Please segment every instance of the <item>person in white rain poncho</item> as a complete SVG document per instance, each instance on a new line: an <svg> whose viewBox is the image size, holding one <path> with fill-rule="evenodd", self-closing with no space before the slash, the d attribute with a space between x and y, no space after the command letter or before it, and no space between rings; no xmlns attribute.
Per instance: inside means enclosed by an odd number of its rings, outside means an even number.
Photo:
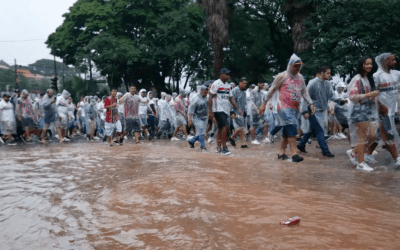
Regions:
<svg viewBox="0 0 400 250"><path fill-rule="evenodd" d="M240 135L241 143L241 148L249 148L245 143L245 128L246 124L245 121L247 114L247 102L245 89L247 84L247 78L243 78L239 81L239 85L232 90L233 99L234 99L236 103L243 112L243 116L239 114L238 110L237 109L233 109L235 113L235 117L233 120L233 125L235 129L235 131L232 135L232 136L228 138L232 145L235 146L236 144L234 140L236 136Z"/></svg>
<svg viewBox="0 0 400 250"><path fill-rule="evenodd" d="M153 136L149 134L149 132L147 128L148 124L147 119L148 115L147 113L149 109L149 101L147 97L146 96L146 91L145 89L141 89L139 92L140 103L139 108L139 116L142 128L149 139L150 141L153 137Z"/></svg>
<svg viewBox="0 0 400 250"><path fill-rule="evenodd" d="M374 161L372 153L377 144L377 131L379 122L377 98L379 91L372 91L371 84L368 78L373 66L373 62L371 58L365 57L359 61L357 69L358 73L351 81L349 85L349 96L350 100L349 115L349 125L351 144L353 150L348 150L347 153L349 156L352 163L357 164L357 169L367 171L373 171L374 169L368 166L365 162L373 163Z"/></svg>
<svg viewBox="0 0 400 250"><path fill-rule="evenodd" d="M57 121L58 117L57 115L56 98L54 95L54 91L52 89L48 89L45 96L42 98L41 103L43 107L44 119L44 126L42 134L42 143L48 143L46 142L47 136L47 131L53 123Z"/></svg>
<svg viewBox="0 0 400 250"><path fill-rule="evenodd" d="M125 107L124 103L120 100L123 96L123 94L119 92L118 92L116 96L118 104L118 117L120 121L122 127L122 131L125 136L126 127L125 114ZM122 140L121 144L123 142L124 136L121 136Z"/></svg>
<svg viewBox="0 0 400 250"><path fill-rule="evenodd" d="M155 118L157 115L157 113L155 105L155 98L153 98L153 92L151 91L150 90L147 94L147 98L149 101L148 115L147 124L148 122L147 128L152 137L154 137L155 133Z"/></svg>
<svg viewBox="0 0 400 250"><path fill-rule="evenodd" d="M96 125L96 111L95 109L96 103L93 97L94 96L86 96L84 100L84 108L86 120L86 127L87 139L91 141L95 140L94 135L95 135Z"/></svg>
<svg viewBox="0 0 400 250"><path fill-rule="evenodd" d="M157 138L159 138L164 134L169 134L171 129L171 123L173 119L171 111L169 104L169 101L173 98L169 95L168 95L164 92L161 93L161 98L158 103L159 105L159 126L158 124L159 129L157 134Z"/></svg>
<svg viewBox="0 0 400 250"><path fill-rule="evenodd" d="M31 142L30 135L30 131L33 129L34 125L34 119L33 121L34 115L32 101L27 90L23 89L21 93L21 97L18 100L17 104L16 111L18 118L22 125L22 129L26 132L24 132L23 136L25 136L27 142Z"/></svg>
<svg viewBox="0 0 400 250"><path fill-rule="evenodd" d="M328 104L329 100L333 101L342 105L348 101L335 95L335 93L329 81L328 81L331 77L331 69L326 66L321 66L317 71L319 74L319 76L310 81L307 87L307 90L310 97L316 110L315 114L309 114L310 110L308 109L307 105L302 105L301 110L305 119L309 119L310 125L311 130L315 131L318 142L320 147L322 151L323 156L330 157L335 157L329 150L329 148L325 140L325 123L328 118ZM308 140L311 136L311 133L305 133L302 138L297 147L300 151L306 153L305 147Z"/></svg>
<svg viewBox="0 0 400 250"><path fill-rule="evenodd" d="M57 98L56 104L58 116L58 120L56 122L56 126L59 137L59 139L60 143L65 142L70 140L66 138L65 137L65 132L68 126L68 108L69 104L68 103L68 99L70 96L69 92L65 90L63 90L62 94L59 96Z"/></svg>
<svg viewBox="0 0 400 250"><path fill-rule="evenodd" d="M170 140L179 140L179 139L175 137L179 130L181 127L186 139L189 140L186 128L186 121L185 119L187 107L187 103L185 99L186 95L186 91L183 89L181 89L178 97L175 98L175 102L174 107L176 113L175 120L175 131L173 136Z"/></svg>
<svg viewBox="0 0 400 250"><path fill-rule="evenodd" d="M293 54L290 59L288 64L287 71L281 73L276 77L272 86L267 96L259 110L259 114L263 113L269 100L271 99L276 92L278 93L277 100L278 100L277 107L277 122L276 126L279 126L283 128L281 146L281 154L278 155L278 159L286 160L290 158L285 153L287 145L289 144L291 149L292 157L292 162L299 162L304 159L298 155L296 151L296 144L297 126L298 128L301 114L299 110L300 103L300 99L302 96L310 107L311 113L313 116L315 112L315 108L309 95L306 88L304 77L299 73L303 64L301 60L297 55Z"/></svg>
<svg viewBox="0 0 400 250"><path fill-rule="evenodd" d="M333 134L332 138L340 139L344 139L348 138L343 134L343 130L348 126L343 126L340 124L342 124L340 120L342 120L343 116L347 119L348 113L348 103L344 105L337 105L337 103L333 101L329 101L329 105L328 111L330 124L330 128ZM346 88L346 84L344 82L340 82L334 87L336 88L335 93L335 94L338 98L347 99L349 95L345 93L344 90ZM344 125L348 124L346 122Z"/></svg>
<svg viewBox="0 0 400 250"><path fill-rule="evenodd" d="M11 144L9 145L15 145L15 142L12 141L12 134L16 133L16 123L13 104L10 101L10 96L7 94L3 94L3 98L0 102L0 114L1 130L1 134L6 135L9 143Z"/></svg>
<svg viewBox="0 0 400 250"><path fill-rule="evenodd" d="M197 90L197 94L193 98L189 107L189 112L188 110L189 118L189 125L194 124L196 131L196 135L188 141L190 148L194 148L194 143L199 140L200 144L201 151L207 151L205 144L205 133L207 125L208 117L208 102L207 98L208 90L206 86L199 86Z"/></svg>
<svg viewBox="0 0 400 250"><path fill-rule="evenodd" d="M141 129L139 115L139 107L141 99L140 98L136 93L136 87L132 85L129 89L129 92L122 96L123 97L119 99L120 104L124 104L125 114L125 118L126 128L121 138L125 136L129 133L134 132L136 144L140 144L139 137Z"/></svg>
<svg viewBox="0 0 400 250"><path fill-rule="evenodd" d="M396 64L395 56L390 53L385 53L376 57L375 61L378 65L378 71L373 76L375 84L376 90L379 90L378 100L379 108L379 112L381 119L380 130L382 138L386 145L386 148L390 153L395 161L396 166L400 167L400 161L396 147L399 143L399 136L395 126L394 120L395 114L398 110L398 85L400 81L400 72L393 69Z"/></svg>
<svg viewBox="0 0 400 250"><path fill-rule="evenodd" d="M256 140L255 134L257 129L264 126L263 125L264 123L263 114L258 115L258 110L261 106L263 102L265 96L263 91L264 81L263 79L259 79L258 82L257 86L251 91L250 96L251 103L252 119L252 126L249 132L250 132L251 138L252 139L251 144L257 145L261 144Z"/></svg>
<svg viewBox="0 0 400 250"><path fill-rule="evenodd" d="M102 99L103 100L96 105L97 119L98 124L97 125L99 134L101 134L104 138L105 134L105 114L106 110L104 108L104 102L107 97L108 96L103 96Z"/></svg>

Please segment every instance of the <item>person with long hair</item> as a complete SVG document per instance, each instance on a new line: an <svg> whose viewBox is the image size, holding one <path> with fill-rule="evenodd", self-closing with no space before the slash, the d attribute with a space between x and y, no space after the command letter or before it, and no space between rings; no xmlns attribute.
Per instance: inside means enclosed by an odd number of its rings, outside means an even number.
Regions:
<svg viewBox="0 0 400 250"><path fill-rule="evenodd" d="M357 74L351 81L348 88L350 102L349 109L349 117L348 119L351 145L353 149L348 150L347 153L352 163L356 165L358 170L370 172L374 170L374 169L366 164L366 162L373 163L374 161L372 153L377 144L377 131L379 122L377 97L379 94L379 90L373 91L371 86L373 83L371 76L372 74L373 62L370 57L364 57L359 60L357 67Z"/></svg>

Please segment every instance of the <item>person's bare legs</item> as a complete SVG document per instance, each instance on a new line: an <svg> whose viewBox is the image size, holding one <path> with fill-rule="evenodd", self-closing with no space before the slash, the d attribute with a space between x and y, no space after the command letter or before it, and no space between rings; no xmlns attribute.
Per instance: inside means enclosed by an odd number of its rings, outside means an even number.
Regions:
<svg viewBox="0 0 400 250"><path fill-rule="evenodd" d="M185 134L185 138L188 138L188 134L186 129L186 125L184 125L186 124L182 125L182 129L184 134Z"/></svg>
<svg viewBox="0 0 400 250"><path fill-rule="evenodd" d="M140 132L134 132L135 138L136 143L139 143L139 140Z"/></svg>
<svg viewBox="0 0 400 250"><path fill-rule="evenodd" d="M59 139L60 143L65 141L64 140L63 131L62 133L63 129L59 127L56 128L56 129L59 136Z"/></svg>
<svg viewBox="0 0 400 250"><path fill-rule="evenodd" d="M269 137L268 136L269 125L265 125L264 130L264 140Z"/></svg>
<svg viewBox="0 0 400 250"><path fill-rule="evenodd" d="M288 141L288 137L284 136L282 136L281 143L280 155L284 155L285 153L286 147L287 149Z"/></svg>
<svg viewBox="0 0 400 250"><path fill-rule="evenodd" d="M221 139L222 129L220 128L218 128L217 133L217 137L216 135L217 139L217 148L220 149L221 147L221 143L222 145Z"/></svg>
<svg viewBox="0 0 400 250"><path fill-rule="evenodd" d="M256 140L255 139L255 133L256 127L252 127L249 131L249 132L251 136L252 141Z"/></svg>
<svg viewBox="0 0 400 250"><path fill-rule="evenodd" d="M296 138L295 136L292 136L288 137L288 144L289 144L291 149L292 157L297 154L297 147Z"/></svg>
<svg viewBox="0 0 400 250"><path fill-rule="evenodd" d="M231 138L233 139L237 138L235 137L237 136L242 132L243 128L242 127L238 129L232 134Z"/></svg>
<svg viewBox="0 0 400 250"><path fill-rule="evenodd" d="M27 141L30 141L31 137L30 139L30 127L26 127L25 129L25 133L24 134L26 138Z"/></svg>
<svg viewBox="0 0 400 250"><path fill-rule="evenodd" d="M46 140L47 138L47 131L49 127L50 124L45 123L44 126L43 130L42 131L42 136L41 134L42 141L40 141L44 144L48 142Z"/></svg>

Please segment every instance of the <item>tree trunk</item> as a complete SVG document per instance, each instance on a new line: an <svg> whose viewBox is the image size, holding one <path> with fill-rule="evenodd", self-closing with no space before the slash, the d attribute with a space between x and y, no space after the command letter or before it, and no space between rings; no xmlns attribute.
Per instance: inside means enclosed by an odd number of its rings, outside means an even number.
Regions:
<svg viewBox="0 0 400 250"><path fill-rule="evenodd" d="M301 37L306 31L306 27L304 25L305 20L309 17L311 13L315 11L316 7L315 3L301 3L301 0L288 0L285 4L285 14L291 26L292 33L292 37L294 44L294 53L299 53L305 51L312 51L312 44L310 41L306 40Z"/></svg>
<svg viewBox="0 0 400 250"><path fill-rule="evenodd" d="M219 79L220 77L220 71L223 66L224 62L224 55L223 48L222 44L218 42L214 42L213 45L213 60L214 58L213 67L213 75L214 79Z"/></svg>

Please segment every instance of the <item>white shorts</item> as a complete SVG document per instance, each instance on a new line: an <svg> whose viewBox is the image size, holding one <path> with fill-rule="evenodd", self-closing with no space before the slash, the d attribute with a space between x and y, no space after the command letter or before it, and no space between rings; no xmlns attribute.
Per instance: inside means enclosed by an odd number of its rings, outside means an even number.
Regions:
<svg viewBox="0 0 400 250"><path fill-rule="evenodd" d="M111 123L105 122L105 128L106 136L111 136L114 129L116 129L117 132L121 133L122 131L122 126L120 121L119 120L115 123Z"/></svg>

